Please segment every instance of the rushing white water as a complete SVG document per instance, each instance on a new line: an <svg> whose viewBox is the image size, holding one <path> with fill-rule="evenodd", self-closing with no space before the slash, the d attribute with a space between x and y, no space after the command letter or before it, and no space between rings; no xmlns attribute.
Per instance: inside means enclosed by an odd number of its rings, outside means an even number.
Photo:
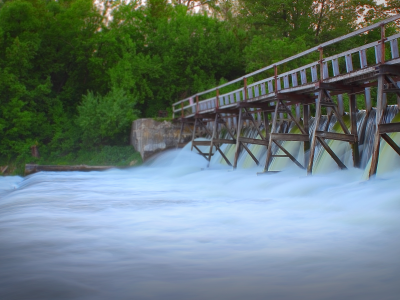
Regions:
<svg viewBox="0 0 400 300"><path fill-rule="evenodd" d="M363 171L354 169L309 177L296 167L277 174L256 176L257 169L242 169L231 172L228 166L215 164L206 170L206 161L188 148L166 152L147 165L127 170L113 170L102 172L41 172L22 179L18 177L0 178L0 299L239 299L364 299L398 299L400 292L400 198L399 171L368 181L361 181Z"/></svg>

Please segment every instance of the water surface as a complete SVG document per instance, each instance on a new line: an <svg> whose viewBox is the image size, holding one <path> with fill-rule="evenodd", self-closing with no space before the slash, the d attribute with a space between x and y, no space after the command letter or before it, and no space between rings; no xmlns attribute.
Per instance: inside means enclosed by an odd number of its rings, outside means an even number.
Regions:
<svg viewBox="0 0 400 300"><path fill-rule="evenodd" d="M273 175L255 176L256 169L243 169L232 172L229 167L215 164L206 170L206 160L186 149L166 152L145 166L124 170L112 170L104 172L41 172L22 179L18 177L0 177L0 299L197 299L303 299L312 300L331 299L398 300L400 293L400 171L390 173L371 181L361 181L363 171L354 169L307 177L304 172L295 168Z"/></svg>

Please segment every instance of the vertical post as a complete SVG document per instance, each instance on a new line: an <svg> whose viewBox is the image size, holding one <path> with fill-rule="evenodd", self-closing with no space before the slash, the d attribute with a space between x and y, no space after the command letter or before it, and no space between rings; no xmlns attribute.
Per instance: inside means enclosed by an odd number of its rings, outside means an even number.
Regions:
<svg viewBox="0 0 400 300"><path fill-rule="evenodd" d="M276 101L275 111L274 116L272 122L271 132L269 136L269 141L267 150L267 154L265 164L263 173L264 172L268 172L269 164L271 160L272 152L272 147L273 141L272 139L275 128L277 121L278 109L279 105L279 101Z"/></svg>
<svg viewBox="0 0 400 300"><path fill-rule="evenodd" d="M305 131L309 136L309 105L303 105L303 126ZM304 166L308 164L308 157L307 152L310 148L310 143L309 141L305 141L303 146L304 148Z"/></svg>
<svg viewBox="0 0 400 300"><path fill-rule="evenodd" d="M247 83L247 79L248 78L244 77L244 99L245 97L244 101L247 101L248 97Z"/></svg>
<svg viewBox="0 0 400 300"><path fill-rule="evenodd" d="M197 118L195 118L194 129L193 127L192 138L191 151L193 151L193 141L195 140L196 136L197 120Z"/></svg>
<svg viewBox="0 0 400 300"><path fill-rule="evenodd" d="M368 115L372 108L371 96L370 87L366 87L368 88L365 88L365 93L364 93L366 109L366 111Z"/></svg>
<svg viewBox="0 0 400 300"><path fill-rule="evenodd" d="M217 89L216 92L216 109L220 108L219 107L219 89Z"/></svg>
<svg viewBox="0 0 400 300"><path fill-rule="evenodd" d="M317 135L316 137L316 131L318 131L319 123L320 123L321 109L321 103L323 96L324 92L320 90L318 95L318 99L316 104L315 123L315 127L312 136L311 146L309 159L307 171L307 174L310 175L312 174L313 163L315 151Z"/></svg>
<svg viewBox="0 0 400 300"><path fill-rule="evenodd" d="M179 137L177 145L177 149L178 148L181 141L182 134L183 132L184 125L184 121L185 120L181 119L181 125Z"/></svg>
<svg viewBox="0 0 400 300"><path fill-rule="evenodd" d="M379 125L381 122L383 114L383 93L384 79L383 75L379 75L378 78L377 100L376 119L376 128L374 140L373 150L370 169L369 172L369 178L373 177L376 174L377 170L379 155L380 142Z"/></svg>
<svg viewBox="0 0 400 300"><path fill-rule="evenodd" d="M197 95L196 96L196 113L199 113L199 99Z"/></svg>
<svg viewBox="0 0 400 300"><path fill-rule="evenodd" d="M386 41L385 34L385 24L381 24L381 46L380 44L381 48L381 64L384 64L385 62L385 39Z"/></svg>
<svg viewBox="0 0 400 300"><path fill-rule="evenodd" d="M351 133L355 138L355 142L351 143L353 158L353 165L355 168L359 168L360 164L360 160L358 143L357 126L357 116L356 99L356 95L351 93L350 98L349 104L351 123Z"/></svg>
<svg viewBox="0 0 400 300"><path fill-rule="evenodd" d="M320 81L321 83L324 77L323 74L323 48L321 47L319 48L318 49L320 56L319 62L320 70Z"/></svg>
<svg viewBox="0 0 400 300"><path fill-rule="evenodd" d="M242 123L242 109L239 109L239 115L237 125L236 143L236 148L233 167L235 170L237 167L238 158L240 150L240 138Z"/></svg>
<svg viewBox="0 0 400 300"><path fill-rule="evenodd" d="M218 128L218 113L216 113L215 118L213 130L212 134L212 138L211 139L209 152L207 168L208 166L209 168L212 155L213 145L213 141L216 135Z"/></svg>
<svg viewBox="0 0 400 300"><path fill-rule="evenodd" d="M185 117L184 116L183 103L182 101L181 103L181 118Z"/></svg>

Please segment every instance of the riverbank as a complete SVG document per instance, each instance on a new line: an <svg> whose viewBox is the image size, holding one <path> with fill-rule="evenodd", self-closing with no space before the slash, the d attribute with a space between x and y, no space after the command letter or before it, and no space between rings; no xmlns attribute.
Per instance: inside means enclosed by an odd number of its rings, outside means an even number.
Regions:
<svg viewBox="0 0 400 300"><path fill-rule="evenodd" d="M0 165L1 169L5 171L0 174L4 176L11 175L15 175L24 176L25 164L51 165L55 166L74 165L101 166L109 166L122 167L137 166L142 163L142 159L140 153L136 151L132 146L104 146L104 147L92 150L79 150L79 151L62 155L58 154L52 154L38 158L32 157L28 159L8 160L9 161L3 160Z"/></svg>

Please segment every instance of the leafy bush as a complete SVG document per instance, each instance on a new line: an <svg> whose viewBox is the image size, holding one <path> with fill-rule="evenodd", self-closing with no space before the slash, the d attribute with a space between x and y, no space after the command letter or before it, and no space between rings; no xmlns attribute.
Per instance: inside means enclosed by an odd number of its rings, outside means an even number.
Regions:
<svg viewBox="0 0 400 300"><path fill-rule="evenodd" d="M82 140L84 148L92 148L101 144L105 144L118 143L118 140L127 139L132 121L137 118L137 112L134 108L134 104L124 91L120 89L114 88L104 96L90 92L83 96L81 105L77 106L78 114L76 121L82 130Z"/></svg>

